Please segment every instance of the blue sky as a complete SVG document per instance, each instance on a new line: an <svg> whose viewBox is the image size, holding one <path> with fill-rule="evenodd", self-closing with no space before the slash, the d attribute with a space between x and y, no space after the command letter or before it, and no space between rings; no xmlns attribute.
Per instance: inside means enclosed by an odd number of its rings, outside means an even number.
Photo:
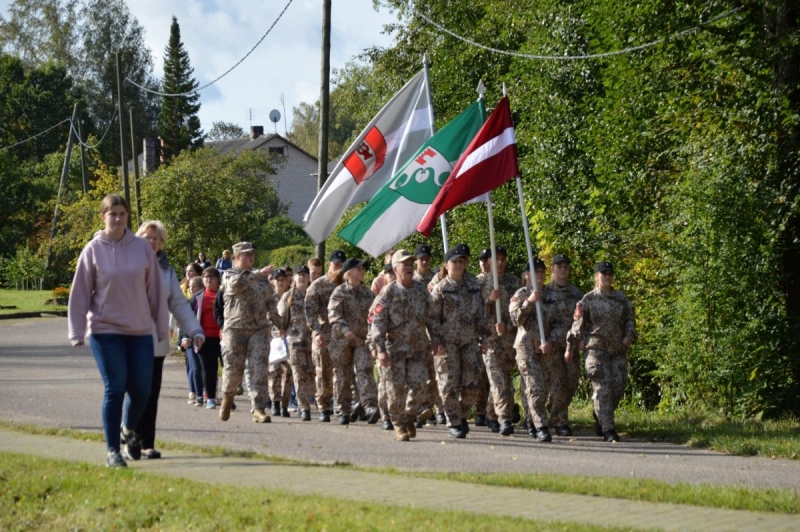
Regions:
<svg viewBox="0 0 800 532"><path fill-rule="evenodd" d="M291 109L302 102L314 102L319 96L322 0L294 0L283 17L257 49L234 71L211 87L201 92L200 118L206 132L214 121L234 122L248 130L252 108L253 125L263 125L268 132L275 130L268 118L270 110L277 109L284 115L281 94L284 98L288 125L291 125ZM181 27L182 40L189 53L196 78L202 85L220 75L246 54L278 16L289 0L127 0L129 8L146 30L146 39L155 59L155 72L159 78L163 72L162 55L168 40L171 17L175 14ZM331 64L333 68L341 67L354 56L371 46L389 46L392 38L381 33L384 24L396 22L396 16L386 10L375 11L370 0L341 0L332 2L332 31ZM0 0L0 12L6 17L10 0ZM278 133L284 133L283 118L278 125Z"/></svg>

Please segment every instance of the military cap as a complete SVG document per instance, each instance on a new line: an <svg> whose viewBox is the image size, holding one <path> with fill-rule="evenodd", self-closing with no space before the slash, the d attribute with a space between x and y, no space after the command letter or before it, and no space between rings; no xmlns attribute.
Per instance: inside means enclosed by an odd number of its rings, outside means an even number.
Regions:
<svg viewBox="0 0 800 532"><path fill-rule="evenodd" d="M335 250L330 253L328 260L329 262L340 263L344 263L346 259L346 256L344 252L340 250Z"/></svg>
<svg viewBox="0 0 800 532"><path fill-rule="evenodd" d="M251 252L255 251L252 242L240 242L232 246L234 256L246 252Z"/></svg>
<svg viewBox="0 0 800 532"><path fill-rule="evenodd" d="M342 267L342 272L343 274L352 269L364 265L365 261L354 258L350 258L345 260L344 261Z"/></svg>
<svg viewBox="0 0 800 532"><path fill-rule="evenodd" d="M546 266L544 262L540 258L536 257L533 259L534 269L534 270L545 269L546 269ZM530 271L530 263L528 262L525 267L523 271Z"/></svg>
<svg viewBox="0 0 800 532"><path fill-rule="evenodd" d="M611 263L607 261L601 261L596 264L594 271L597 272L605 272L609 271L614 274L614 269L612 263Z"/></svg>
<svg viewBox="0 0 800 532"><path fill-rule="evenodd" d="M469 258L471 256L470 249L468 245L463 243L458 243L460 244L456 244L452 250L456 251L459 255Z"/></svg>
<svg viewBox="0 0 800 532"><path fill-rule="evenodd" d="M408 251L404 249L400 249L395 252L392 257L391 266L392 267L409 259L413 259L414 257Z"/></svg>
<svg viewBox="0 0 800 532"><path fill-rule="evenodd" d="M283 269L277 269L270 275L270 279L272 280L276 279L281 276L285 277L287 276L287 272Z"/></svg>
<svg viewBox="0 0 800 532"><path fill-rule="evenodd" d="M482 250L479 256L479 260L487 260L492 257L492 253L491 248L487 248ZM495 249L497 254L499 255L501 254L507 256L507 250L502 246L496 246Z"/></svg>
<svg viewBox="0 0 800 532"><path fill-rule="evenodd" d="M553 265L559 264L563 262L570 264L570 260L564 255L562 254L558 254L553 257L552 262Z"/></svg>
<svg viewBox="0 0 800 532"><path fill-rule="evenodd" d="M432 257L432 251L430 245L418 245L414 252L415 258L428 257Z"/></svg>
<svg viewBox="0 0 800 532"><path fill-rule="evenodd" d="M310 272L309 268L305 265L301 265L296 269L295 273L298 274L309 274Z"/></svg>
<svg viewBox="0 0 800 532"><path fill-rule="evenodd" d="M457 245L456 247L449 250L445 256L445 262L457 259L463 257L467 257L470 255L463 253L463 248L459 250Z"/></svg>

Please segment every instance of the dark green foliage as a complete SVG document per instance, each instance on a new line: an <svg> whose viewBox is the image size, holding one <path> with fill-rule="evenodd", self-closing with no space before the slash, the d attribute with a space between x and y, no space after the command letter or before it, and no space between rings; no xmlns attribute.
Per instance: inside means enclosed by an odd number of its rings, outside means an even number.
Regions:
<svg viewBox="0 0 800 532"><path fill-rule="evenodd" d="M302 227L294 222L285 215L281 215L270 219L263 225L260 237L255 239L253 243L257 249L270 250L294 245L313 246L313 242L304 231Z"/></svg>
<svg viewBox="0 0 800 532"><path fill-rule="evenodd" d="M204 138L197 112L200 110L199 94L195 94L173 97L163 97L160 117L158 127L159 134L163 141L162 155L166 161L170 161L183 150L202 147ZM184 48L180 35L180 28L176 18L173 15L169 43L165 50L164 77L161 92L169 94L184 94L195 90L199 85L193 77L193 69L190 65L188 53Z"/></svg>

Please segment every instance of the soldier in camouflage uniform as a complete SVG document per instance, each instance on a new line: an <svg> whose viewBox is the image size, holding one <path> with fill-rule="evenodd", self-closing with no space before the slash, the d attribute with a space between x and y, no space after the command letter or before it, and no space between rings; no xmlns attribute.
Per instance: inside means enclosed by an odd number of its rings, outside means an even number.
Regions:
<svg viewBox="0 0 800 532"><path fill-rule="evenodd" d="M272 405L272 412L274 416L291 417L288 408L288 404L290 400L292 387L292 373L291 366L288 359L277 363L271 363L269 366L269 386ZM281 298L288 290L290 281L284 269L276 269L270 277L274 291L274 296L277 307ZM279 338L278 325L285 330L285 326L281 324L274 324L272 328L272 338Z"/></svg>
<svg viewBox="0 0 800 532"><path fill-rule="evenodd" d="M378 405L381 418L383 422L383 430L393 430L394 428L389 414L386 387L386 383L380 371L380 366L378 374L379 378L377 385L378 387ZM370 325L368 331L366 344L374 361L377 360L378 356L377 346L375 342L376 331L373 324L375 314L374 312L381 299L380 294L374 298L369 310L367 321Z"/></svg>
<svg viewBox="0 0 800 532"><path fill-rule="evenodd" d="M414 281L421 282L426 288L433 278L435 274L431 269L431 264L432 254L431 247L427 245L419 245L415 250L415 272L413 278ZM425 403L428 408L436 408L436 412L439 417L444 419L444 412L441 398L437 387L433 357L426 357L426 361L430 375L428 389L428 398ZM431 423L436 424L436 421L432 418Z"/></svg>
<svg viewBox="0 0 800 532"><path fill-rule="evenodd" d="M464 438L469 430L466 419L462 417L475 402L479 391L479 374L483 366L479 342L493 332L488 328L485 312L485 303L481 297L481 289L474 277L465 274L467 260L461 249L453 248L446 254L447 277L438 283L431 291L435 312L427 324L434 352L437 380L445 411L450 435L455 438Z"/></svg>
<svg viewBox="0 0 800 532"><path fill-rule="evenodd" d="M328 343L330 342L331 328L328 318L328 304L333 290L342 282L336 278L346 258L345 254L340 250L335 250L329 255L328 274L312 282L305 295L305 311L307 322L312 331L312 357L314 361L316 373L316 402L320 411L320 421L329 423L331 414L330 406L333 392L333 366L328 349Z"/></svg>
<svg viewBox="0 0 800 532"><path fill-rule="evenodd" d="M493 277L491 273L491 261L492 251L488 248L481 253L481 259L485 258L489 263L489 273L478 275L482 290L482 297L486 303L487 327L494 330L496 334L489 336L484 343L485 350L483 357L490 386L492 403L487 413L488 419L487 423L493 431L505 435L513 434L514 402L514 392L512 378L515 359L514 343L516 335L516 328L512 322L509 313L510 300L520 287L519 279L505 272L507 257L506 249L497 245L496 256L499 289L493 290ZM497 321L496 300L500 300L501 320Z"/></svg>
<svg viewBox="0 0 800 532"><path fill-rule="evenodd" d="M558 366L561 374L558 389L548 390L550 419L558 436L571 436L572 432L568 420L568 408L578 388L580 380L580 356L575 356L568 364L564 358L566 347L566 335L572 326L575 307L583 297L582 291L567 281L570 271L570 262L566 256L560 254L554 256L552 263L552 272L551 281L547 286L547 296L543 304L550 307L562 324L559 328L564 334L555 341L553 348L553 360Z"/></svg>
<svg viewBox="0 0 800 532"><path fill-rule="evenodd" d="M433 320L433 308L431 296L422 283L413 280L413 256L405 249L394 252L392 264L397 280L383 288L373 311L372 338L378 352L382 380L386 387L388 406L397 441L408 441L416 436L415 417L422 407L428 395L427 387L430 379L426 359L430 357L428 336L424 333L427 323Z"/></svg>
<svg viewBox="0 0 800 532"><path fill-rule="evenodd" d="M369 424L374 424L380 418L377 406L377 387L374 377L374 361L366 344L369 324L368 319L369 311L374 298L372 291L363 284L365 270L363 261L353 258L345 260L341 271L345 281L334 290L328 303L328 316L332 331L329 350L334 369L334 401L339 417L339 423L345 425L358 418L351 414L353 377L355 368L355 382L359 397L359 407L364 408Z"/></svg>
<svg viewBox="0 0 800 532"><path fill-rule="evenodd" d="M586 350L585 371L593 386L594 415L597 423L596 430L607 441L619 441L614 419L614 412L623 396L627 379L627 351L638 336L636 329L634 307L623 292L613 289L614 269L610 262L602 261L595 266L595 288L586 294L576 307L574 313L575 320L567 337L568 347L565 357L569 363L574 355L572 346L577 345L578 350Z"/></svg>
<svg viewBox="0 0 800 532"><path fill-rule="evenodd" d="M307 266L302 265L297 268L292 286L282 297L277 308L282 320L282 326L286 330L293 377L299 413L301 421L310 421L310 399L315 393L315 367L312 359L311 348L311 333L306 321L304 309L304 298L309 285L309 270Z"/></svg>
<svg viewBox="0 0 800 532"><path fill-rule="evenodd" d="M528 434L542 442L553 441L548 428L548 413L546 408L547 392L553 379L559 377L548 362L553 356L551 351L555 339L562 334L559 328L560 322L549 308L542 304L542 322L544 329L545 344L542 344L536 311L536 302L541 301L547 297L544 285L545 271L544 261L534 258L535 280L538 288L535 292L526 285L519 289L511 299L509 311L512 321L518 328L514 345L516 352L516 361L522 378L525 382L525 395L532 424ZM530 266L526 266L526 275L530 275Z"/></svg>
<svg viewBox="0 0 800 532"><path fill-rule="evenodd" d="M268 371L271 334L271 325L280 323L269 277L273 268L267 267L255 272L251 271L254 260L254 248L250 242L240 242L234 246L233 268L223 274L220 291L224 307L224 325L221 344L223 356L223 390L224 396L219 414L221 420L228 421L234 396L241 381L246 359L251 374L254 410L253 422L269 422L270 418L265 411L269 390ZM282 328L279 332L282 338L285 334Z"/></svg>

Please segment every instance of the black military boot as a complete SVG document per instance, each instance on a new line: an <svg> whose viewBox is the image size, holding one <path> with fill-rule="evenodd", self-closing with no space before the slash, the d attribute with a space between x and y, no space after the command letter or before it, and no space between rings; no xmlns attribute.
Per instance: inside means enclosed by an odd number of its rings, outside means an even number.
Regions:
<svg viewBox="0 0 800 532"><path fill-rule="evenodd" d="M518 424L521 420L520 406L516 403L514 403L512 407L513 412L512 423L514 425Z"/></svg>
<svg viewBox="0 0 800 532"><path fill-rule="evenodd" d="M446 420L446 415L441 412L436 415L436 424L439 425L446 425L447 421Z"/></svg>
<svg viewBox="0 0 800 532"><path fill-rule="evenodd" d="M500 423L496 420L487 419L487 427L494 433L499 433L501 429L501 427Z"/></svg>
<svg viewBox="0 0 800 532"><path fill-rule="evenodd" d="M470 429L468 423L466 419L462 418L461 423L461 429L465 436L469 433Z"/></svg>
<svg viewBox="0 0 800 532"><path fill-rule="evenodd" d="M281 417L288 418L290 417L290 413L288 409L289 408L283 407L281 409Z"/></svg>
<svg viewBox="0 0 800 532"><path fill-rule="evenodd" d="M559 436L565 437L572 436L573 432L569 425L565 424L554 429L556 434Z"/></svg>
<svg viewBox="0 0 800 532"><path fill-rule="evenodd" d="M478 427L486 426L487 422L487 416L483 414L479 414L475 416L475 426Z"/></svg>
<svg viewBox="0 0 800 532"><path fill-rule="evenodd" d="M450 437L457 439L463 439L467 436L463 429L463 425L456 427L449 427L448 430Z"/></svg>
<svg viewBox="0 0 800 532"><path fill-rule="evenodd" d="M611 429L609 430L604 432L603 435L604 441L609 442L619 442L620 440L619 436L615 430L616 429Z"/></svg>
<svg viewBox="0 0 800 532"><path fill-rule="evenodd" d="M508 436L514 434L514 428L512 424L507 422L506 422L501 424L500 423L498 432L503 436Z"/></svg>
<svg viewBox="0 0 800 532"><path fill-rule="evenodd" d="M547 427L543 427L538 429L535 434L537 441L542 442L551 442L552 438Z"/></svg>
<svg viewBox="0 0 800 532"><path fill-rule="evenodd" d="M322 410L319 416L319 421L322 422L330 422L331 411L329 410Z"/></svg>
<svg viewBox="0 0 800 532"><path fill-rule="evenodd" d="M391 420L387 419L385 421L384 419L382 426L383 430L390 431L394 429L394 426Z"/></svg>
<svg viewBox="0 0 800 532"><path fill-rule="evenodd" d="M300 416L301 421L311 421L311 415L309 410L305 410L301 411Z"/></svg>
<svg viewBox="0 0 800 532"><path fill-rule="evenodd" d="M339 414L338 417L338 421L340 425L349 425L351 417L347 414Z"/></svg>
<svg viewBox="0 0 800 532"><path fill-rule="evenodd" d="M362 406L359 402L354 403L349 418L349 422L354 422L358 421L364 410Z"/></svg>
<svg viewBox="0 0 800 532"><path fill-rule="evenodd" d="M271 412L274 416L278 416L278 418L281 414L281 408L280 401L276 401L272 403L271 408Z"/></svg>

